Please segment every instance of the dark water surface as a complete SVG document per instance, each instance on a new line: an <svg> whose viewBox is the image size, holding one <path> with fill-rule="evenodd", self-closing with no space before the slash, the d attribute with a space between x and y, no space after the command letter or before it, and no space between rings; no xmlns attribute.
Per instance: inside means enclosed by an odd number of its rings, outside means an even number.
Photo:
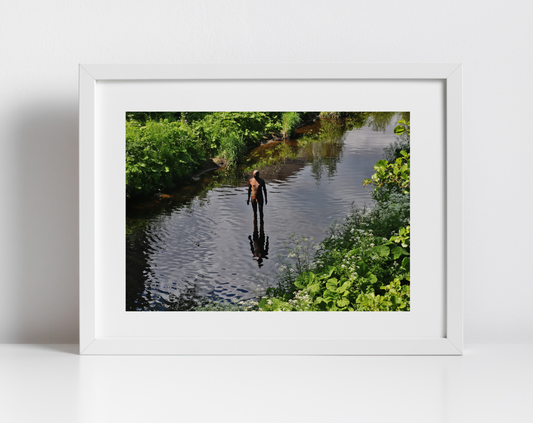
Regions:
<svg viewBox="0 0 533 423"><path fill-rule="evenodd" d="M325 237L325 230L335 219L344 217L350 210L352 203L356 206L371 205L371 188L362 186L363 179L372 177L374 164L382 158L384 148L394 141L393 129L396 119L385 128L385 133L366 127L345 132L342 136L324 141L313 142L303 147L294 142L282 145L278 143L259 147L254 156L265 158L275 151L288 152L289 157L276 164L266 165L252 162L250 169L228 173L221 170L204 173L198 180L167 193L171 198L129 205L127 215L126 310L179 310L188 308L187 294L206 295L213 294L228 300L254 298L258 284L273 282L278 254L287 254L283 246L291 233L314 237L318 243ZM254 228L251 205L247 206L247 183L253 167L258 167L267 186L268 204L264 206L264 225Z"/></svg>

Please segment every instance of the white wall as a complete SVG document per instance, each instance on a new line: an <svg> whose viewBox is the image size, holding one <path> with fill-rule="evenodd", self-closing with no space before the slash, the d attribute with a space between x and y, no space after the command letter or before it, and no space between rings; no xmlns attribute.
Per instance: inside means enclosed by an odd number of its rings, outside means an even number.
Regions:
<svg viewBox="0 0 533 423"><path fill-rule="evenodd" d="M75 343L78 339L78 262L77 63L276 62L460 62L464 63L465 309L465 342L533 340L533 279L530 268L533 261L532 141L533 93L533 9L529 1L461 0L432 1L352 0L309 1L165 0L140 1L61 0L4 2L0 6L0 199L1 240L0 245L0 342L21 343Z"/></svg>

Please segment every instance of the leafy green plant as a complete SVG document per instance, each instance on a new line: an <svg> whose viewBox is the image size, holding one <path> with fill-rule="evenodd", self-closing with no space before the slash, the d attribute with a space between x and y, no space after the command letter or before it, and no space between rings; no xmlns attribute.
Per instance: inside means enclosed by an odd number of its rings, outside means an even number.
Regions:
<svg viewBox="0 0 533 423"><path fill-rule="evenodd" d="M393 282L386 286L380 288L386 292L382 295L377 295L373 292L365 293L359 295L356 301L356 309L359 311L406 311L410 310L410 285L401 285L400 280L396 278Z"/></svg>
<svg viewBox="0 0 533 423"><path fill-rule="evenodd" d="M388 308L408 309L408 290L402 287L409 284L409 228L403 228L389 239L375 236L372 230L351 229L347 237L338 237L336 231L320 245L313 261L309 263L299 258L299 250L292 250L289 256L293 258L295 268L299 262L304 264L298 267L304 270L289 284L279 284L276 290L267 290L266 296L259 301L258 308L264 311L353 311L368 307L369 298L376 297L382 309ZM381 304L383 297L394 305ZM400 288L396 285L402 281L406 281ZM398 292L405 296L399 296Z"/></svg>
<svg viewBox="0 0 533 423"><path fill-rule="evenodd" d="M176 180L190 174L205 158L205 154L198 141L190 131L187 125L177 121L171 122L164 120L158 122L149 120L144 127L136 121L126 121L126 192L128 197L139 195L146 195L161 189L171 187Z"/></svg>
<svg viewBox="0 0 533 423"><path fill-rule="evenodd" d="M410 189L410 154L404 151L400 151L401 157L391 163L386 160L379 160L374 167L376 172L371 179L365 179L362 185L367 185L372 184L374 187L374 199L377 200L386 199L390 193L399 189L405 194L409 193Z"/></svg>
<svg viewBox="0 0 533 423"><path fill-rule="evenodd" d="M396 135L400 135L404 133L406 133L409 137L410 135L410 121L407 121L407 122L403 119L402 119L398 121L398 125L394 128L394 132Z"/></svg>

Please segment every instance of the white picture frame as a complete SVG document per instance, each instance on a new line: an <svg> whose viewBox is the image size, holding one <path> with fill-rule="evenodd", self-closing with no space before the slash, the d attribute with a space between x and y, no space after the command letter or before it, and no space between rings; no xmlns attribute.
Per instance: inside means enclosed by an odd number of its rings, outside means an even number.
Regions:
<svg viewBox="0 0 533 423"><path fill-rule="evenodd" d="M178 65L79 65L79 125L80 253L80 354L199 354L364 355L461 355L463 350L462 147L462 64L182 64ZM121 292L121 269L124 265L124 236L120 239L123 229L107 230L120 226L102 211L102 202L108 198L117 217L124 212L125 199L102 193L102 180L118 187L123 186L124 167L119 164L124 141L108 125L124 125L124 111L146 111L181 110L174 105L173 90L177 87L182 94L178 102L188 105L187 111L199 110L198 101L191 99L189 87L221 86L223 91L229 86L236 94L230 99L219 98L209 109L227 103L225 110L237 110L244 84L282 86L289 90L300 85L334 87L338 84L364 91L370 85L378 87L388 83L392 87L436 81L434 92L442 109L439 139L445 140L432 159L442 166L444 183L436 188L443 201L441 219L427 224L443 235L439 245L439 265L434 275L426 268L424 278L442 280L442 307L427 307L427 313L438 313L435 319L438 330L396 336L385 330L386 322L403 319L407 313L374 312L382 323L374 323L368 313L274 313L214 312L125 312L124 303L111 302L99 287L103 283L116 285L117 294ZM292 96L278 101L277 110L302 110ZM333 108L331 101L324 110L378 110L380 99L367 100L371 108ZM316 324L317 333L284 329L302 327L307 321L297 319L308 319ZM368 327L358 335L350 330L355 318L363 319ZM130 103L113 104L121 93L135 91ZM256 334L247 326L249 319L255 319L262 332ZM327 320L327 324L346 327L345 331L330 331L321 322ZM215 331L206 329L222 317L224 324ZM275 96L269 101L270 88L265 94L265 104L275 104ZM423 319L414 313L411 317L417 321ZM412 137L417 132L413 124Z"/></svg>

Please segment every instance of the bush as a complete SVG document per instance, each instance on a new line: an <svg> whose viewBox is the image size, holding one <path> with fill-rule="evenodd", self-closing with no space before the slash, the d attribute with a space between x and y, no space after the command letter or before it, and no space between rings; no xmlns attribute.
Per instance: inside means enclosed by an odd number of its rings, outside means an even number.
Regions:
<svg viewBox="0 0 533 423"><path fill-rule="evenodd" d="M402 150L400 153L401 157L397 158L394 162L390 162L383 160L378 161L374 167L376 172L371 179L365 179L362 185L374 185L373 199L378 202L383 202L388 200L391 194L396 193L409 194L410 190L410 154Z"/></svg>
<svg viewBox="0 0 533 423"><path fill-rule="evenodd" d="M177 121L171 122L164 120L158 122L149 120L144 127L135 121L126 121L126 193L127 197L150 194L158 190L171 187L179 179L193 172L200 162L205 160L205 153L198 140L191 132L189 127L184 123Z"/></svg>
<svg viewBox="0 0 533 423"><path fill-rule="evenodd" d="M267 291L266 296L260 299L258 306L261 311L361 311L374 309L385 310L409 310L409 288L401 287L401 280L407 287L409 279L409 227L400 229L399 233L387 239L375 236L372 230L353 229L343 236L338 236L339 230L330 235L320 246L314 262L309 264L310 270L300 273L289 286L285 277L285 285L281 284L276 288ZM300 252L293 250L288 256L294 258L293 263L301 262ZM283 287L289 288L284 294L279 293Z"/></svg>
<svg viewBox="0 0 533 423"><path fill-rule="evenodd" d="M211 113L207 113L203 119L197 119L191 123L193 130L197 133L199 137L205 140L205 145L211 154L216 154L220 153L221 141L229 135L233 135L237 134L241 136L246 146L252 146L258 144L262 138L280 130L280 114L276 113L256 112L215 112Z"/></svg>

